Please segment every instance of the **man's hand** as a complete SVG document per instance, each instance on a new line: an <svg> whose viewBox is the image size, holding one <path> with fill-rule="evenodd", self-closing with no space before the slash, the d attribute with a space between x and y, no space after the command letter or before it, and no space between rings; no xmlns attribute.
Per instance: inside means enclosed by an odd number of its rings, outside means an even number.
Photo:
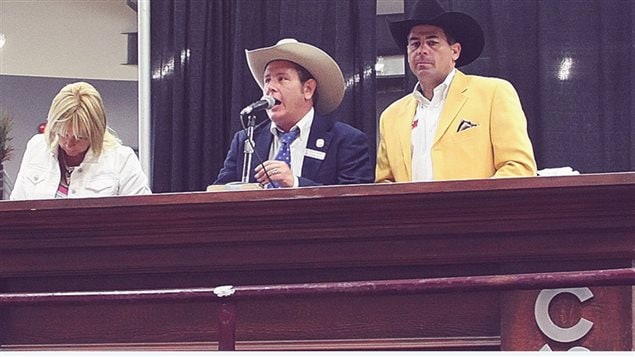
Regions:
<svg viewBox="0 0 635 357"><path fill-rule="evenodd" d="M276 187L292 187L294 183L294 175L290 168L284 161L268 160L255 168L256 173L255 178L263 187L272 181ZM265 169L269 176L269 179L265 173Z"/></svg>

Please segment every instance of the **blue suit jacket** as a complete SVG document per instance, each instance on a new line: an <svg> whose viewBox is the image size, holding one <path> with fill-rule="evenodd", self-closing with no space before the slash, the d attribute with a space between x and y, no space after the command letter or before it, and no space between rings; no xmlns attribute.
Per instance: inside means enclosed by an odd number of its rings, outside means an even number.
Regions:
<svg viewBox="0 0 635 357"><path fill-rule="evenodd" d="M347 124L331 120L326 117L315 115L311 128L307 148L326 153L323 160L305 156L304 158L301 177L299 177L299 186L308 186L346 184L369 183L374 182L374 166L370 159L367 136L359 130ZM244 156L244 145L246 138L246 132L242 130L234 135L228 154L214 184L223 184L237 181L241 181ZM255 182L255 167L268 159L273 136L269 130L271 121L267 120L254 127L254 134L255 152L252 156L251 165L249 173L249 182ZM315 143L322 138L324 145L318 148Z"/></svg>

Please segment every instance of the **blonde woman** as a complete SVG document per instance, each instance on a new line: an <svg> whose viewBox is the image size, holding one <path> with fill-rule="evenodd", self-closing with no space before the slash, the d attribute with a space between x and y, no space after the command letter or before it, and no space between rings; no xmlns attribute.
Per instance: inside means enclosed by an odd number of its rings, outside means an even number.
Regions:
<svg viewBox="0 0 635 357"><path fill-rule="evenodd" d="M65 86L55 97L50 108L44 133L35 135L28 143L10 200L93 197L150 194L147 177L143 172L137 157L130 147L124 146L108 126L101 96L93 86L84 82L76 82Z"/></svg>

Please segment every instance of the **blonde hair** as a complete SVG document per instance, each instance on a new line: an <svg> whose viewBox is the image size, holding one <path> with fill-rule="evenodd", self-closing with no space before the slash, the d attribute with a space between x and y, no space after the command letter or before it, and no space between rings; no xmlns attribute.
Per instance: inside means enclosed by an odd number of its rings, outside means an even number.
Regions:
<svg viewBox="0 0 635 357"><path fill-rule="evenodd" d="M103 102L100 94L91 84L84 82L74 82L63 87L53 100L48 114L47 123L44 134L47 143L52 150L59 145L59 135L65 136L71 128L75 137L86 137L90 143L90 148L96 155L100 155L104 147L114 146L122 143L116 135L107 125Z"/></svg>

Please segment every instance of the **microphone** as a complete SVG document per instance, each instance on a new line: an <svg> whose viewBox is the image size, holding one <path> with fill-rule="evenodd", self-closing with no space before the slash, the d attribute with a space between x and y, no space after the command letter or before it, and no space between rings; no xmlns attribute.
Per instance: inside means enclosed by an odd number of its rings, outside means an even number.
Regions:
<svg viewBox="0 0 635 357"><path fill-rule="evenodd" d="M259 100L252 103L241 110L240 115L242 116L250 114L257 111L269 109L273 107L277 101L273 97L265 95Z"/></svg>

